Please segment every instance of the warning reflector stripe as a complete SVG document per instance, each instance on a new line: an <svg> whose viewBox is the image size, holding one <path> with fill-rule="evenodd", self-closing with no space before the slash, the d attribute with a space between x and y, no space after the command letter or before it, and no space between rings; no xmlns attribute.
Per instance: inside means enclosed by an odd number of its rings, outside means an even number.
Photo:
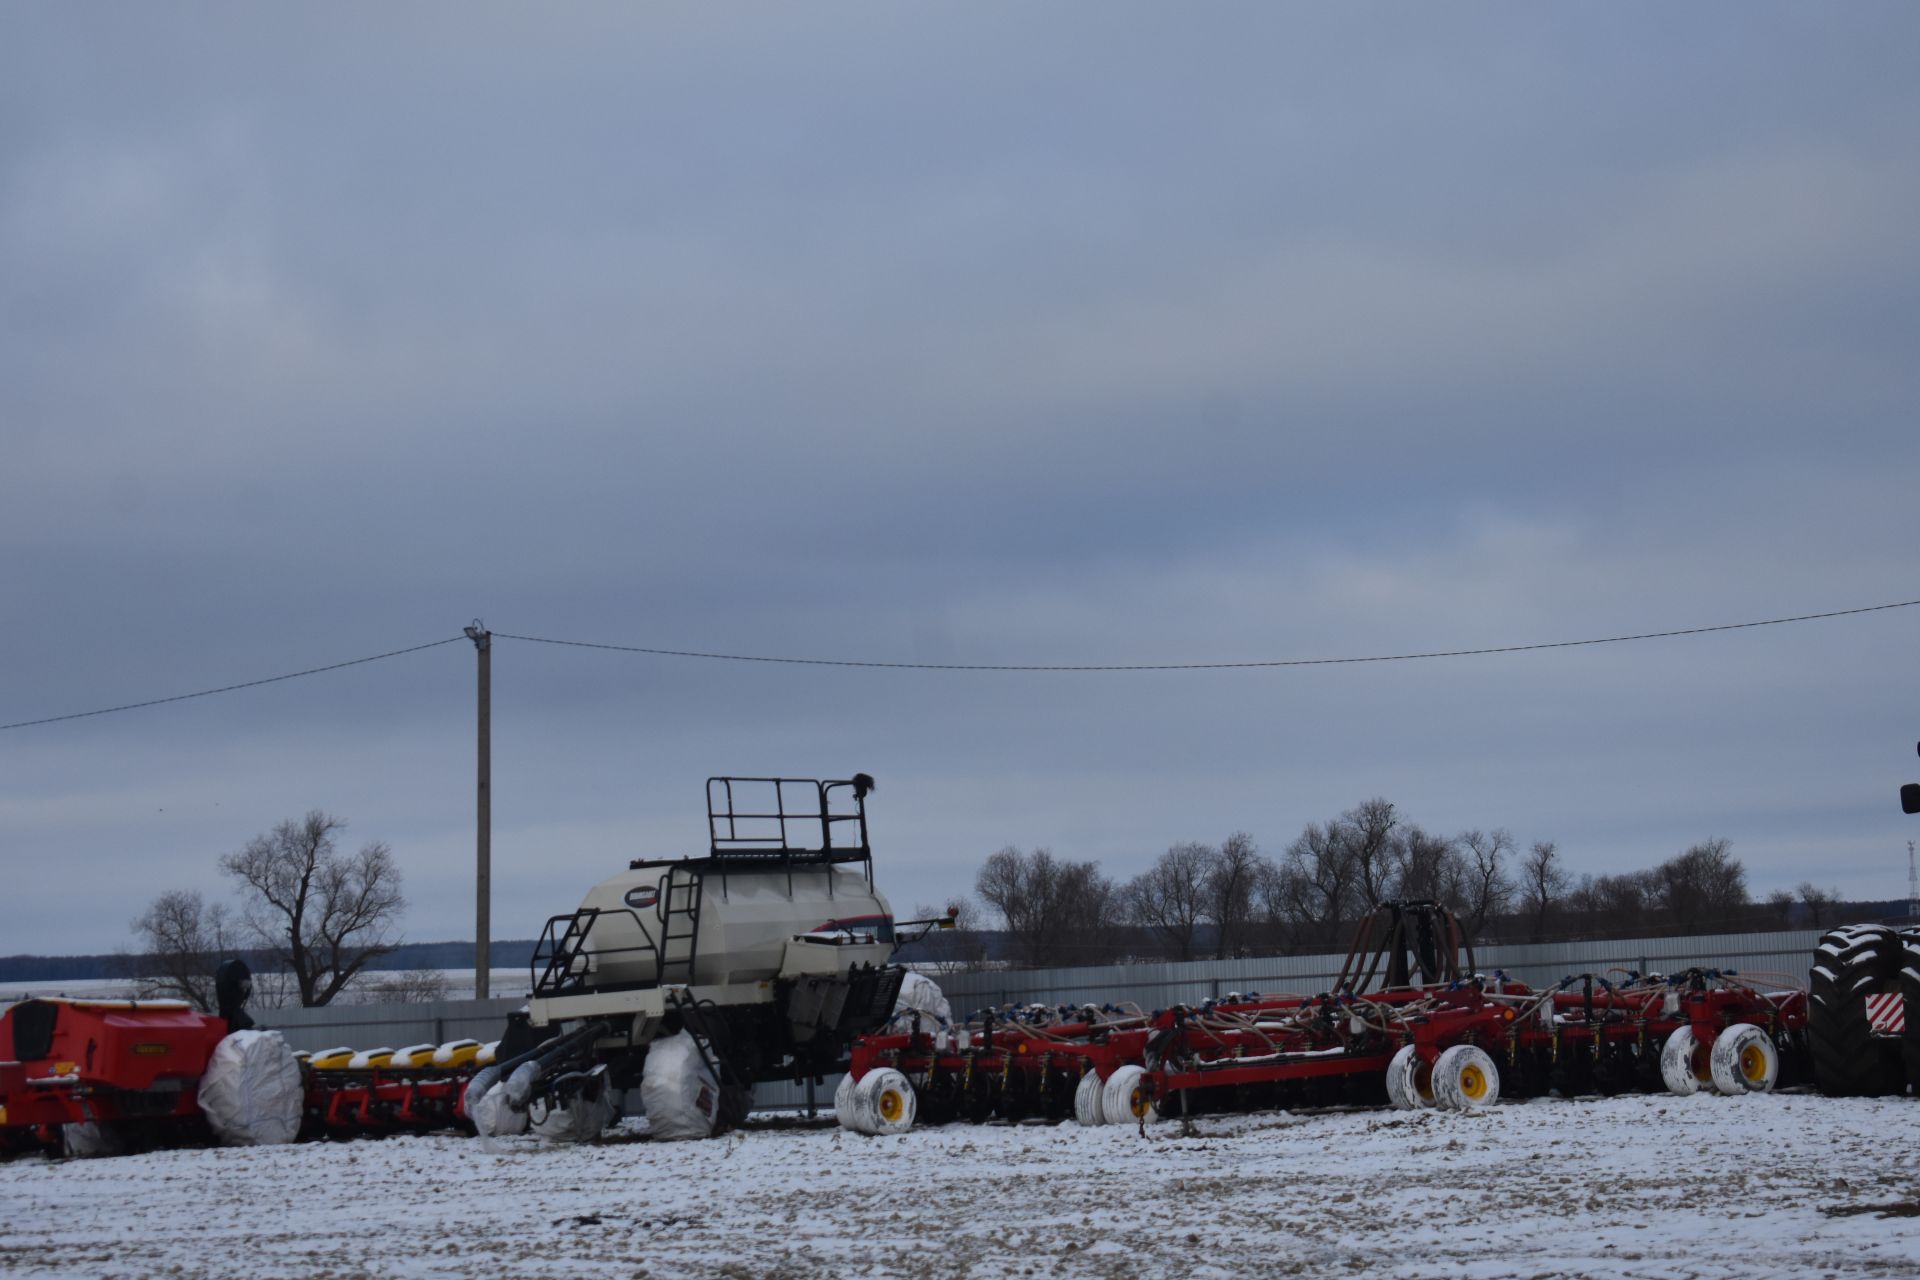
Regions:
<svg viewBox="0 0 1920 1280"><path fill-rule="evenodd" d="M1901 993L1871 994L1865 997L1865 1005L1871 1027L1876 1034L1897 1035L1904 1033L1904 1002Z"/></svg>

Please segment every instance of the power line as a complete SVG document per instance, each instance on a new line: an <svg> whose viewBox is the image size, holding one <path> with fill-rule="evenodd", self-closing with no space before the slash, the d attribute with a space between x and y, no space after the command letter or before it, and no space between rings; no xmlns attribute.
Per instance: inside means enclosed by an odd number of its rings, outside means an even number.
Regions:
<svg viewBox="0 0 1920 1280"><path fill-rule="evenodd" d="M189 693L96 709L88 711L0 725L0 731L79 719L176 702L261 686L378 661L465 640L467 636L463 634L445 639L295 672Z"/></svg>
<svg viewBox="0 0 1920 1280"><path fill-rule="evenodd" d="M682 650L602 643L493 632L495 638L543 644L650 655L741 662L835 667L986 672L1114 672L1214 670L1342 665L1504 654L1581 647L1749 629L1865 614L1920 605L1920 599L1862 607L1750 621L1573 640L1378 655L1219 662L1100 664L986 664L907 662L793 657Z"/></svg>
<svg viewBox="0 0 1920 1280"><path fill-rule="evenodd" d="M1920 599L1861 607L1742 622L1572 640L1377 655L1222 662L1102 664L983 664L904 662L741 654L613 644L494 632L492 637L532 643L658 656L755 663L873 669L990 672L1109 672L1226 670L1364 664L1541 651L1715 633L1867 614L1920 605ZM0 732L167 704L262 686L370 663L470 639L464 634L314 668L187 693L0 725Z"/></svg>

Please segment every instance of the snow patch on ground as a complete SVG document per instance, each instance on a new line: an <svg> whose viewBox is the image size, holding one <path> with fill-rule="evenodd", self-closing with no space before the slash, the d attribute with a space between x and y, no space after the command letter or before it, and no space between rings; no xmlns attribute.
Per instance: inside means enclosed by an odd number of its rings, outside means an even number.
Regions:
<svg viewBox="0 0 1920 1280"><path fill-rule="evenodd" d="M274 1148L177 1151L92 1161L17 1160L0 1166L0 1272L12 1276L228 1276L262 1280L338 1280L345 1277L935 1277L1312 1276L1520 1278L1573 1276L1723 1279L1920 1275L1920 1183L1913 1100L1701 1095L1506 1103L1481 1113L1358 1111L1203 1118L1182 1127L956 1126L872 1139L830 1128L760 1127L703 1143L651 1143L639 1121L592 1147L550 1147L529 1136L484 1143L451 1135Z"/></svg>

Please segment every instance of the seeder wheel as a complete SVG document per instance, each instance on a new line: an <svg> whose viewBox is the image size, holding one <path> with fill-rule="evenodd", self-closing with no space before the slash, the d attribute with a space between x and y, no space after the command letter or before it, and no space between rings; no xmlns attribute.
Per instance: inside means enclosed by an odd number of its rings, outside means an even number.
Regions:
<svg viewBox="0 0 1920 1280"><path fill-rule="evenodd" d="M1497 1103L1500 1095L1500 1076L1493 1059L1479 1047L1471 1045L1456 1045L1444 1051L1431 1070L1430 1083L1437 1105L1451 1110L1469 1110Z"/></svg>
<svg viewBox="0 0 1920 1280"><path fill-rule="evenodd" d="M1436 1105L1433 1067L1420 1056L1414 1045L1409 1044L1402 1047L1393 1057L1386 1071L1386 1088L1391 1105L1398 1109L1425 1109Z"/></svg>
<svg viewBox="0 0 1920 1280"><path fill-rule="evenodd" d="M1102 1113L1108 1123L1124 1123L1141 1120L1151 1114L1152 1103L1144 1069L1138 1065L1128 1064L1117 1069L1107 1080L1102 1092Z"/></svg>
<svg viewBox="0 0 1920 1280"><path fill-rule="evenodd" d="M1769 1092L1772 1088L1779 1072L1779 1054L1771 1039L1762 1028L1749 1024L1734 1024L1718 1035L1711 1049L1709 1067L1714 1086L1722 1094L1734 1096L1748 1092Z"/></svg>
<svg viewBox="0 0 1920 1280"><path fill-rule="evenodd" d="M1702 1086L1714 1082L1708 1047L1698 1041L1690 1026L1680 1026L1669 1035L1661 1053L1661 1073L1668 1090L1675 1095L1686 1096L1696 1093Z"/></svg>
<svg viewBox="0 0 1920 1280"><path fill-rule="evenodd" d="M1074 1112L1077 1122L1083 1126L1097 1126L1105 1123L1102 1109L1103 1093L1103 1082L1096 1071L1089 1069L1080 1078L1074 1097Z"/></svg>
<svg viewBox="0 0 1920 1280"><path fill-rule="evenodd" d="M904 1132L912 1126L917 1108L916 1099L910 1084L903 1074L893 1068L882 1068L870 1072L861 1078L854 1090L853 1106L857 1130L876 1136Z"/></svg>

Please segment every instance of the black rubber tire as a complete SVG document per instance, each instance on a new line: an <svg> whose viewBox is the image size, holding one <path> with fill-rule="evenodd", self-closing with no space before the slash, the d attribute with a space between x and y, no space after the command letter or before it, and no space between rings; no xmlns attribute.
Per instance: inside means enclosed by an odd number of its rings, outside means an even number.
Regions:
<svg viewBox="0 0 1920 1280"><path fill-rule="evenodd" d="M1904 952L1899 984L1903 995L1905 1023L1901 1042L1907 1083L1920 1095L1920 1020L1914 1016L1920 1007L1920 927L1910 927L1901 931Z"/></svg>
<svg viewBox="0 0 1920 1280"><path fill-rule="evenodd" d="M1870 994L1884 994L1897 989L1903 954L1900 937L1886 925L1868 924L1837 927L1822 936L1811 969L1808 1030L1816 1084L1831 1096L1876 1096L1904 1093L1906 1079L1901 1040L1873 1036L1864 999Z"/></svg>

